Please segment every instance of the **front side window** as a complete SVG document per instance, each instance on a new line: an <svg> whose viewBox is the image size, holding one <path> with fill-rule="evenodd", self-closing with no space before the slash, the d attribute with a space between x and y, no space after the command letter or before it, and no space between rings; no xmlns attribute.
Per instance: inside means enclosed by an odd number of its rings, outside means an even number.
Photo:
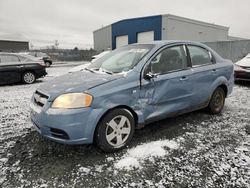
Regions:
<svg viewBox="0 0 250 188"><path fill-rule="evenodd" d="M19 60L17 56L11 55L0 55L0 61L3 63L5 63L16 62L14 63L19 62Z"/></svg>
<svg viewBox="0 0 250 188"><path fill-rule="evenodd" d="M188 48L193 67L209 64L212 64L212 59L211 55L209 51L203 48L196 46L189 45Z"/></svg>
<svg viewBox="0 0 250 188"><path fill-rule="evenodd" d="M188 68L187 59L185 48L184 46L173 46L175 47L170 47L162 51L152 60L151 64L152 68L152 72L155 73L160 74L164 74L170 72L182 70Z"/></svg>
<svg viewBox="0 0 250 188"><path fill-rule="evenodd" d="M116 50L112 51L99 59L98 59L89 66L88 69L95 70L104 70L112 73L116 73L125 72L131 70L154 46L155 45L130 45L132 46L128 46L122 47Z"/></svg>

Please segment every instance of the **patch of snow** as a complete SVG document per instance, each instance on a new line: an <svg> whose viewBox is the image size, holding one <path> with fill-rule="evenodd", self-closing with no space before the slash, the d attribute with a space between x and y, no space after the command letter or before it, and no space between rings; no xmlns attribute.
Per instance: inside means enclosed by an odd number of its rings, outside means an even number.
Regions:
<svg viewBox="0 0 250 188"><path fill-rule="evenodd" d="M170 140L158 140L160 141L156 141L148 143L143 144L136 147L128 150L124 157L121 159L116 163L115 164L115 168L129 170L133 168L141 168L140 163L143 163L145 159L146 160L154 161L154 158L164 157L168 152L165 148L174 149L178 149L179 146L177 142Z"/></svg>
<svg viewBox="0 0 250 188"><path fill-rule="evenodd" d="M77 170L81 173L88 174L90 171L90 169L85 167L81 167Z"/></svg>
<svg viewBox="0 0 250 188"><path fill-rule="evenodd" d="M112 157L108 157L106 160L109 162L113 161L115 159Z"/></svg>
<svg viewBox="0 0 250 188"><path fill-rule="evenodd" d="M115 168L119 169L123 169L128 170L135 168L139 168L140 170L141 166L137 158L131 157L126 157L120 160L115 164Z"/></svg>
<svg viewBox="0 0 250 188"><path fill-rule="evenodd" d="M5 163L9 160L6 158L1 158L0 161L1 163Z"/></svg>

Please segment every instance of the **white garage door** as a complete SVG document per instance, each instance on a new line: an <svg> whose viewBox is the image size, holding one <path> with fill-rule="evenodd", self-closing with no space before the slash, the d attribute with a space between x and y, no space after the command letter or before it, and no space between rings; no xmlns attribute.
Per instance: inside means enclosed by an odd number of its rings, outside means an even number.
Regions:
<svg viewBox="0 0 250 188"><path fill-rule="evenodd" d="M147 31L149 32L145 32L137 33L137 41L138 43L149 42L154 41L154 31Z"/></svg>
<svg viewBox="0 0 250 188"><path fill-rule="evenodd" d="M128 45L128 35L122 35L124 36L120 36L116 37L116 48L126 45Z"/></svg>

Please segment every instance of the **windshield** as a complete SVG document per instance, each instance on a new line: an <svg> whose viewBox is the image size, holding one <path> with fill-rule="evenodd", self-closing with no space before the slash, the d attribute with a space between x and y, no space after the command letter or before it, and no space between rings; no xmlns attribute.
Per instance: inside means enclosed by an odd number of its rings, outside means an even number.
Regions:
<svg viewBox="0 0 250 188"><path fill-rule="evenodd" d="M112 73L116 73L125 72L131 70L154 46L155 45L145 45L139 44L141 45L131 45L123 47L120 48L113 51L112 51L94 62L88 67L88 69L95 70L107 71Z"/></svg>

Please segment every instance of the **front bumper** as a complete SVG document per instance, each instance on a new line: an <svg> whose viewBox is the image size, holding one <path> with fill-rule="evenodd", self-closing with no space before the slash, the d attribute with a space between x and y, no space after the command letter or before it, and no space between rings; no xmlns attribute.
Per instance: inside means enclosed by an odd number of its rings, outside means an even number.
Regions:
<svg viewBox="0 0 250 188"><path fill-rule="evenodd" d="M83 108L79 109L51 109L48 101L45 107L41 107L31 102L31 120L33 123L36 130L42 135L47 138L55 141L60 143L69 144L89 144L93 143L93 139L96 126L103 113L102 109Z"/></svg>
<svg viewBox="0 0 250 188"><path fill-rule="evenodd" d="M237 81L237 80L241 81L239 80L245 81L243 80L250 81L250 70L245 70L247 71L234 71L235 80Z"/></svg>

